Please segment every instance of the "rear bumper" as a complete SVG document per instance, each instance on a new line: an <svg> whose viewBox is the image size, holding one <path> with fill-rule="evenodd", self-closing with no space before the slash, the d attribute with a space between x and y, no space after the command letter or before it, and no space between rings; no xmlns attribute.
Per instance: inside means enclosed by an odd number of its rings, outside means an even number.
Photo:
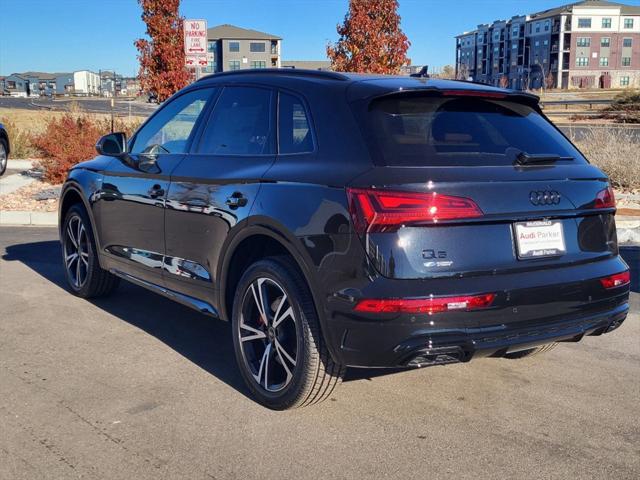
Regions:
<svg viewBox="0 0 640 480"><path fill-rule="evenodd" d="M625 270L628 266L617 256L604 261L525 274L501 275L477 278L455 278L412 281L378 278L357 289L344 289L331 295L327 305L325 327L332 354L336 360L345 365L359 367L396 367L465 362L477 357L496 356L553 342L577 342L587 335L600 335L618 328L628 314L629 285L605 291L598 278ZM432 314L362 314L352 311L357 298L409 298L429 295L432 291L434 295L452 294L496 293L494 304L489 308L469 312L461 311Z"/></svg>
<svg viewBox="0 0 640 480"><path fill-rule="evenodd" d="M349 366L362 367L413 367L469 361L473 358L492 356L500 357L507 353L526 349L553 342L578 342L586 335L599 335L613 331L623 323L629 310L628 303L624 302L614 308L595 314L570 319L531 323L527 322L523 325L496 325L488 327L446 329L442 328L431 330L422 326L396 326L376 327L370 324L362 324L360 328L350 328L344 331L343 341L340 347L342 362Z"/></svg>

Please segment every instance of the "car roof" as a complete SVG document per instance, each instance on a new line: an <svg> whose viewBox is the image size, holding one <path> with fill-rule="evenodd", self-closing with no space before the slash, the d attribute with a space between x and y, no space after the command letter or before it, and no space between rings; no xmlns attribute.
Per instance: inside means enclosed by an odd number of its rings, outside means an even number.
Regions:
<svg viewBox="0 0 640 480"><path fill-rule="evenodd" d="M530 104L538 104L539 97L524 92L494 87L489 85L468 81L452 80L394 75L347 73L300 69L275 68L266 69L248 69L218 73L201 78L195 83L255 82L275 86L288 87L304 83L316 88L329 87L345 90L348 102L368 99L391 94L395 94L410 91L430 91L434 92L445 91L463 91L480 96L484 94L502 94L514 99Z"/></svg>

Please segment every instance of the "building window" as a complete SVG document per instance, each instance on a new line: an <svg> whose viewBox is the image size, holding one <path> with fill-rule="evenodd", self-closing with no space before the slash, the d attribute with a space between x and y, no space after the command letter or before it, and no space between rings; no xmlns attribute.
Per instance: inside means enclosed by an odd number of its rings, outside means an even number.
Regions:
<svg viewBox="0 0 640 480"><path fill-rule="evenodd" d="M215 41L209 41L207 45L207 51L211 53L212 53L216 52L217 48L217 42Z"/></svg>
<svg viewBox="0 0 640 480"><path fill-rule="evenodd" d="M582 67L584 66L588 66L589 64L589 58L587 57L577 57L576 60L576 66Z"/></svg>
<svg viewBox="0 0 640 480"><path fill-rule="evenodd" d="M632 47L632 38L624 38L623 41L623 47Z"/></svg>
<svg viewBox="0 0 640 480"><path fill-rule="evenodd" d="M544 24L544 29L545 31L549 31L550 27L550 20L546 20Z"/></svg>
<svg viewBox="0 0 640 480"><path fill-rule="evenodd" d="M239 42L229 42L229 51L232 52L239 52L240 50L240 46Z"/></svg>
<svg viewBox="0 0 640 480"><path fill-rule="evenodd" d="M624 76L620 78L620 86L629 86L630 77L628 76Z"/></svg>
<svg viewBox="0 0 640 480"><path fill-rule="evenodd" d="M536 33L539 33L540 31L540 24L541 23L537 22L536 21L535 28Z"/></svg>
<svg viewBox="0 0 640 480"><path fill-rule="evenodd" d="M612 20L611 18L602 18L602 28L611 28Z"/></svg>
<svg viewBox="0 0 640 480"><path fill-rule="evenodd" d="M544 40L543 43L543 45L546 45L544 46L548 45L548 40Z"/></svg>
<svg viewBox="0 0 640 480"><path fill-rule="evenodd" d="M272 55L276 55L278 54L278 50L277 46L278 46L277 40L272 40L271 43L271 53Z"/></svg>
<svg viewBox="0 0 640 480"><path fill-rule="evenodd" d="M266 68L266 61L252 61L250 64L252 69Z"/></svg>
<svg viewBox="0 0 640 480"><path fill-rule="evenodd" d="M232 60L230 61L229 62L229 70L239 70L240 68L240 61L238 60Z"/></svg>
<svg viewBox="0 0 640 480"><path fill-rule="evenodd" d="M609 65L609 62L608 57L600 57L600 66L605 67Z"/></svg>
<svg viewBox="0 0 640 480"><path fill-rule="evenodd" d="M540 44L540 42L536 40L535 42L535 46L538 47Z"/></svg>
<svg viewBox="0 0 640 480"><path fill-rule="evenodd" d="M591 18L579 18L578 21L578 28L591 28Z"/></svg>
<svg viewBox="0 0 640 480"><path fill-rule="evenodd" d="M627 29L631 29L633 28L634 20L631 18L625 18L624 21L624 28Z"/></svg>
<svg viewBox="0 0 640 480"><path fill-rule="evenodd" d="M623 67L627 67L631 65L631 57L622 57L622 65Z"/></svg>
<svg viewBox="0 0 640 480"><path fill-rule="evenodd" d="M590 43L591 39L590 37L578 37L577 42L577 46L580 47L590 47Z"/></svg>
<svg viewBox="0 0 640 480"><path fill-rule="evenodd" d="M263 43L251 42L250 45L250 52L265 52L265 44Z"/></svg>
<svg viewBox="0 0 640 480"><path fill-rule="evenodd" d="M608 37L604 37L602 38L601 39L601 47L608 48L610 47L610 38Z"/></svg>
<svg viewBox="0 0 640 480"><path fill-rule="evenodd" d="M512 36L514 37L518 37L519 32L519 28L518 27L514 27L512 31Z"/></svg>
<svg viewBox="0 0 640 480"><path fill-rule="evenodd" d="M517 49L518 45L517 43L513 43L512 45L512 49Z"/></svg>

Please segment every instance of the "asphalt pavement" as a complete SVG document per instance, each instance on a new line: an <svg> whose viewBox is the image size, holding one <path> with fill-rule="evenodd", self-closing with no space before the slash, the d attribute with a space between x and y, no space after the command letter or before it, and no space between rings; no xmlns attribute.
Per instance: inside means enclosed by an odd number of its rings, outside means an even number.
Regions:
<svg viewBox="0 0 640 480"><path fill-rule="evenodd" d="M640 294L632 295L632 314L617 332L562 345L544 355L524 360L482 359L470 363L385 374L372 370L353 370L329 401L314 407L285 412L268 411L250 399L235 365L228 324L208 318L136 286L124 285L110 298L88 302L70 295L64 287L55 228L0 228L0 480L80 478L139 479L401 478L634 479L640 478Z"/></svg>
<svg viewBox="0 0 640 480"><path fill-rule="evenodd" d="M29 98L7 97L0 97L0 108L36 110L68 111L72 103L76 103L86 112L107 114L111 112L111 99L107 98L89 97L65 97L53 99L46 97ZM116 98L114 101L114 112L121 116L131 114L131 115L147 117L157 108L157 104L154 104L137 101L120 99Z"/></svg>

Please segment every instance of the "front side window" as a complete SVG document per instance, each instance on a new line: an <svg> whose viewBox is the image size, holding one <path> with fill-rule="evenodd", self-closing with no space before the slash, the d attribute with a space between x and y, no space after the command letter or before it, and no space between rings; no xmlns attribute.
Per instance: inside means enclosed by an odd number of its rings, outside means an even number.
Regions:
<svg viewBox="0 0 640 480"><path fill-rule="evenodd" d="M591 28L591 18L579 18L578 21L578 28Z"/></svg>
<svg viewBox="0 0 640 480"><path fill-rule="evenodd" d="M600 57L600 66L607 66L609 65L609 61L608 57Z"/></svg>
<svg viewBox="0 0 640 480"><path fill-rule="evenodd" d="M266 62L264 61L252 61L250 65L252 69L265 68L266 68Z"/></svg>
<svg viewBox="0 0 640 480"><path fill-rule="evenodd" d="M229 51L232 52L239 52L240 50L240 46L239 42L229 42Z"/></svg>
<svg viewBox="0 0 640 480"><path fill-rule="evenodd" d="M575 159L574 163L584 162L578 151L553 126L531 107L507 100L432 96L398 95L374 100L364 112L365 136L377 164L386 165L409 166L469 166L512 165L520 152L554 154Z"/></svg>
<svg viewBox="0 0 640 480"><path fill-rule="evenodd" d="M238 60L232 60L230 61L229 62L229 70L239 70L240 68L240 61Z"/></svg>
<svg viewBox="0 0 640 480"><path fill-rule="evenodd" d="M624 19L624 28L627 29L631 29L633 28L634 20L631 18L628 18Z"/></svg>
<svg viewBox="0 0 640 480"><path fill-rule="evenodd" d="M250 45L250 51L253 52L264 52L266 51L265 47L265 43L259 42L261 43L255 42L251 42Z"/></svg>
<svg viewBox="0 0 640 480"><path fill-rule="evenodd" d="M629 82L630 80L628 76L624 76L620 78L620 86L629 86Z"/></svg>
<svg viewBox="0 0 640 480"><path fill-rule="evenodd" d="M577 57L576 61L576 65L579 66L588 66L589 64L589 58L587 57Z"/></svg>
<svg viewBox="0 0 640 480"><path fill-rule="evenodd" d="M632 47L632 38L624 38L623 41L623 47Z"/></svg>
<svg viewBox="0 0 640 480"><path fill-rule="evenodd" d="M544 29L545 31L549 31L550 25L550 21L548 20L546 20L544 25Z"/></svg>
<svg viewBox="0 0 640 480"><path fill-rule="evenodd" d="M611 18L602 18L602 28L611 28L612 20Z"/></svg>
<svg viewBox="0 0 640 480"><path fill-rule="evenodd" d="M591 38L589 37L579 37L577 40L577 46L580 47L589 47L590 45Z"/></svg>
<svg viewBox="0 0 640 480"><path fill-rule="evenodd" d="M293 95L281 93L279 99L279 105L278 124L279 132L278 136L279 140L279 153L284 154L306 153L313 151L313 143L311 130L309 120L302 101Z"/></svg>
<svg viewBox="0 0 640 480"><path fill-rule="evenodd" d="M272 126L272 92L268 89L249 87L226 87L220 96L205 129L197 153L216 155L266 155L275 153L274 130Z"/></svg>
<svg viewBox="0 0 640 480"><path fill-rule="evenodd" d="M631 65L631 57L622 57L622 66L626 67Z"/></svg>
<svg viewBox="0 0 640 480"><path fill-rule="evenodd" d="M608 37L605 37L601 38L601 47L605 47L606 48L610 47L610 38Z"/></svg>
<svg viewBox="0 0 640 480"><path fill-rule="evenodd" d="M164 106L137 132L130 152L134 154L148 153L163 154L181 154L186 152L188 142L195 125L214 89L205 88L189 92L180 96Z"/></svg>

